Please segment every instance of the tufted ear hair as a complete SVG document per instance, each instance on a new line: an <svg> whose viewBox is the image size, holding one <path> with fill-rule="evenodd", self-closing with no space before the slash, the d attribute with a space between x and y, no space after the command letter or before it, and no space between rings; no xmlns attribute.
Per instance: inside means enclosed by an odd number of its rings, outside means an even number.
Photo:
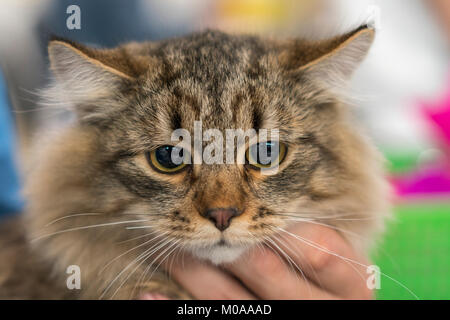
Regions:
<svg viewBox="0 0 450 320"><path fill-rule="evenodd" d="M373 42L375 35L375 31L372 26L364 25L343 35L326 40L313 42L314 41L297 40L289 41L283 48L279 56L279 61L284 69L290 72L299 72L308 74L318 80L327 83L334 83L349 80L354 72L367 54Z"/></svg>
<svg viewBox="0 0 450 320"><path fill-rule="evenodd" d="M83 118L94 117L111 110L103 110L113 98L139 75L139 66L127 54L123 48L109 49L94 49L65 39L55 38L49 42L48 50L51 70L54 76L54 86L44 93L46 99L54 104L69 105ZM108 108L112 108L111 103Z"/></svg>

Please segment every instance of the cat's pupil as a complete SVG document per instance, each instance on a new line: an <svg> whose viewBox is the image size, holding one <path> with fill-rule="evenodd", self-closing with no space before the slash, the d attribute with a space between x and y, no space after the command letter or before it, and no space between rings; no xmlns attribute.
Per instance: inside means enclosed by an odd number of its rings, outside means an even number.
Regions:
<svg viewBox="0 0 450 320"><path fill-rule="evenodd" d="M272 152L272 143L266 143L266 147L267 157L270 158L271 158Z"/></svg>
<svg viewBox="0 0 450 320"><path fill-rule="evenodd" d="M258 164L267 165L268 165L275 161L278 156L279 148L278 143L271 141L267 141L269 142L260 143L256 144L254 148L251 148L252 155L253 159L256 159Z"/></svg>
<svg viewBox="0 0 450 320"><path fill-rule="evenodd" d="M184 149L171 146L165 146L158 148L155 153L156 159L160 164L166 168L171 169L178 167L181 163L175 163L172 159L172 153L174 153L174 155L178 155L180 159L183 159L183 150Z"/></svg>

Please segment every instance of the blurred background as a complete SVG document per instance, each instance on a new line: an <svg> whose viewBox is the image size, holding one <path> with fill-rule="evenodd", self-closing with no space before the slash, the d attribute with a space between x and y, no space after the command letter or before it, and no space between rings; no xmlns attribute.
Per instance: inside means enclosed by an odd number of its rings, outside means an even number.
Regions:
<svg viewBox="0 0 450 320"><path fill-rule="evenodd" d="M352 89L356 98L354 112L387 159L386 166L393 187L395 219L390 222L386 236L373 255L373 259L383 272L395 280L382 276L378 299L414 299L405 286L421 299L450 299L450 19L450 1L446 0L159 0L0 0L0 215L17 213L22 210L23 201L20 197L21 168L27 159L27 151L34 136L42 129L64 122L70 116L62 111L38 107L36 92L48 83L49 78L46 46L49 36L53 34L95 46L111 47L126 41L156 40L210 27L235 32L255 33L280 37L301 36L319 38L343 32L367 20L369 6L376 5L381 13L376 41L368 57L354 77ZM67 8L76 4L80 9L80 29L69 29L66 22L73 12Z"/></svg>

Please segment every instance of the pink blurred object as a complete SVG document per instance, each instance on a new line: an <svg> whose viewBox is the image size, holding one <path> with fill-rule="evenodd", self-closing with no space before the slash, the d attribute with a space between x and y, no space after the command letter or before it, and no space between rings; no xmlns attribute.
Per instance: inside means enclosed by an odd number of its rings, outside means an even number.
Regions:
<svg viewBox="0 0 450 320"><path fill-rule="evenodd" d="M423 108L423 112L433 127L436 134L441 141L446 152L450 152L450 87L443 100L436 105L430 105L424 104Z"/></svg>
<svg viewBox="0 0 450 320"><path fill-rule="evenodd" d="M417 197L450 196L450 168L448 164L440 163L442 164L436 164L432 166L421 168L413 172L400 177L396 177L391 180L394 185L397 195L402 198Z"/></svg>
<svg viewBox="0 0 450 320"><path fill-rule="evenodd" d="M432 163L421 166L414 171L402 176L393 178L392 182L395 188L397 195L402 198L417 197L437 197L450 196L450 83L443 99L434 104L422 103L422 112L426 121L430 124L430 127L436 139L436 145L443 151L444 157Z"/></svg>

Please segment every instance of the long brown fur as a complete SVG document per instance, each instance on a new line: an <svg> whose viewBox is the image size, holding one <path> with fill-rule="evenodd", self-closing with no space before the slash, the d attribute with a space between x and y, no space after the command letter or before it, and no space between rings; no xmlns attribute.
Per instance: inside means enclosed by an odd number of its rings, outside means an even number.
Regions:
<svg viewBox="0 0 450 320"><path fill-rule="evenodd" d="M87 299L134 298L145 292L157 291L175 298L189 297L159 266L161 258L176 259L185 251L216 263L232 260L294 222L292 217L309 219L358 234L361 238L342 233L358 251L366 252L381 229L388 211L385 186L379 154L355 127L344 99L336 91L335 83L347 81L367 52L374 37L374 30L363 26L343 36L320 42L298 40L274 41L252 36L234 36L216 31L209 31L153 43L129 43L114 49L94 49L60 39L50 42L49 54L56 83L44 94L53 103L72 108L77 116L76 122L36 143L36 153L26 174L27 209L23 220L2 224L0 232L0 298L83 298ZM266 176L243 165L193 165L177 174L167 175L154 171L146 161L145 152L169 143L173 129L184 128L193 133L194 120L201 120L205 129L260 128L279 129L281 142L288 146L288 153L277 174ZM232 220L229 228L221 232L202 214L209 208L235 207L243 213ZM67 268L72 264L81 268L81 290L70 290L66 288ZM154 254L146 256L146 250L159 243L163 244Z"/></svg>

